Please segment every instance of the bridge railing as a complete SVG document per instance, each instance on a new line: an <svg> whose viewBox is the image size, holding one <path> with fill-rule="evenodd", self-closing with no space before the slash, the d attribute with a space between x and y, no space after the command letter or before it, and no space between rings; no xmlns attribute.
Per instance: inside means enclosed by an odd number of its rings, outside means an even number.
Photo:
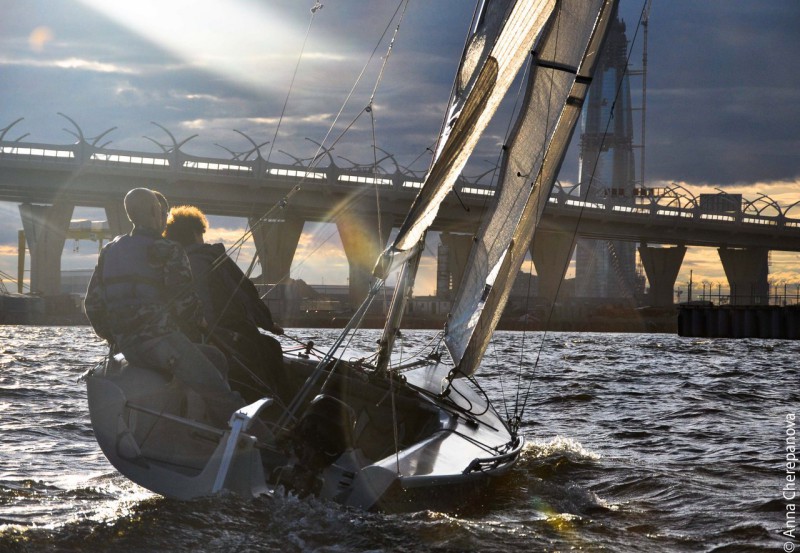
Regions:
<svg viewBox="0 0 800 553"><path fill-rule="evenodd" d="M157 171L169 171L196 175L223 176L227 178L258 179L268 180L274 178L320 181L346 186L376 186L387 189L414 191L422 186L423 179L397 168L391 173L381 168L341 168L334 165L316 168L296 163L292 165L268 162L259 155L252 159L201 157L182 152L178 143L172 148L161 145L163 151L159 153L108 149L82 139L72 145L62 145L0 140L0 161L9 160L16 162L49 163L122 169L132 167ZM628 197L612 188L606 196L587 200L575 195L576 187L569 190L557 186L550 198L551 203L566 209L613 213L626 216L689 219L733 224L796 229L800 227L800 219L787 216L793 206L782 208L773 200L762 195L751 201L723 192L709 197L730 200L726 203L735 208L723 213L710 211L687 190L677 184L663 189L644 189L647 193ZM488 172L474 178L460 177L455 188L461 194L475 198L491 196L495 193L494 186L479 182Z"/></svg>
<svg viewBox="0 0 800 553"><path fill-rule="evenodd" d="M715 213L708 213L699 204L688 207L676 205L664 205L654 201L644 204L619 203L619 198L609 197L601 199L583 200L578 196L556 189L549 199L550 203L565 209L585 211L598 213L605 212L642 217L662 217L710 221L743 225L772 226L782 228L800 228L800 219L789 217L782 213L775 215L739 212L735 214Z"/></svg>
<svg viewBox="0 0 800 553"><path fill-rule="evenodd" d="M170 171L199 175L222 175L226 177L267 180L273 178L325 181L346 186L374 186L411 191L421 188L424 180L413 173L400 171L398 166L393 174L382 168L375 169L362 167L344 168L333 165L322 167L310 167L300 163L284 164L268 162L259 156L253 159L247 160L192 156L181 151L162 146L163 152L157 153L111 149L81 141L70 145L59 145L0 140L0 161L40 163L56 162L77 167L88 166L108 168L130 168ZM455 188L464 195L483 197L494 195L494 186L477 182L486 175L480 175L476 178L460 177Z"/></svg>

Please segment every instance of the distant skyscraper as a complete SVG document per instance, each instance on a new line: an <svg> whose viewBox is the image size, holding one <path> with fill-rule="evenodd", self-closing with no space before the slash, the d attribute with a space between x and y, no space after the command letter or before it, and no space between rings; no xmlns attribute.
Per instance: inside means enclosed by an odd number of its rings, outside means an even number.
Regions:
<svg viewBox="0 0 800 553"><path fill-rule="evenodd" d="M582 200L603 201L611 195L617 205L633 204L636 180L633 147L633 129L630 87L627 69L627 40L624 23L617 18L608 37L601 63L594 77L583 113L580 152L579 181ZM578 239L576 255L576 297L631 298L636 290L635 243L618 241Z"/></svg>

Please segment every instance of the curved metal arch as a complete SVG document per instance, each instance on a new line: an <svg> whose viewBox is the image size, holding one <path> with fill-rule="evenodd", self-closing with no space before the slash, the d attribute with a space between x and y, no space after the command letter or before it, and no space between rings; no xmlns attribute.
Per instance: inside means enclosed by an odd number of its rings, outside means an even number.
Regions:
<svg viewBox="0 0 800 553"><path fill-rule="evenodd" d="M227 151L231 156L231 160L234 161L239 161L240 156L244 154L244 152L239 153L235 152L224 146L217 143L214 143L214 145L223 149Z"/></svg>
<svg viewBox="0 0 800 553"><path fill-rule="evenodd" d="M382 152L387 155L381 161L388 158L391 160L395 167L395 173L414 178L420 178L419 174L417 174L421 172L412 170L409 166L404 166L399 164L395 156L387 151L379 147L375 146L375 149Z"/></svg>
<svg viewBox="0 0 800 553"><path fill-rule="evenodd" d="M171 149L156 140L152 138L145 135L142 137L148 140L149 140L158 146L162 149L162 153L167 154L169 154L170 150Z"/></svg>
<svg viewBox="0 0 800 553"><path fill-rule="evenodd" d="M249 136L243 132L237 129L233 129L233 131L239 134L249 141L252 145L254 147L250 150L239 155L245 154L245 158L241 161L247 161L250 155L257 152L257 158L264 158L261 154L260 148L270 143L270 141L266 141L260 144L258 144Z"/></svg>
<svg viewBox="0 0 800 553"><path fill-rule="evenodd" d="M495 173L499 167L499 164L486 160L483 160L488 163L492 164L492 167L482 173L473 176L469 176L463 175L463 181L469 184L474 185L478 185L480 182L486 175ZM526 175L522 175L518 173L518 176L523 177L523 176L527 177Z"/></svg>
<svg viewBox="0 0 800 553"><path fill-rule="evenodd" d="M0 141L4 140L4 138L7 133L11 128L24 119L25 118L21 117L16 120L9 124L9 125L2 129L0 129ZM20 139L27 135L30 133L26 133L23 137L18 138L17 141L22 140Z"/></svg>
<svg viewBox="0 0 800 553"><path fill-rule="evenodd" d="M395 173L402 173L400 166L397 161L394 155L383 149L374 145L375 149L385 154L385 155L380 161L379 159L378 164L387 159L391 160L395 167Z"/></svg>
<svg viewBox="0 0 800 553"><path fill-rule="evenodd" d="M77 133L65 128L63 130L77 138L79 143L90 144L94 147L97 147L97 144L103 137L117 128L116 126L110 128L95 137L87 139L84 134L81 128L74 119L61 112L56 113L68 120L75 128L78 132ZM98 148L103 148L113 141L108 141Z"/></svg>
<svg viewBox="0 0 800 553"><path fill-rule="evenodd" d="M109 140L98 147L97 144L102 137L118 128L115 126L108 129L96 137L91 139L92 141L91 146L95 146L101 149L104 148L113 141Z"/></svg>
<svg viewBox="0 0 800 553"><path fill-rule="evenodd" d="M169 136L172 141L173 145L173 149L171 151L179 152L181 147L191 140L200 135L196 134L190 136L179 143L177 141L173 134L165 127L157 122L151 121L151 124L155 125L161 129ZM157 144L162 145L160 143L156 142ZM167 153L167 150L164 151Z"/></svg>
<svg viewBox="0 0 800 553"><path fill-rule="evenodd" d="M763 212L767 209L771 208L777 210L777 216L780 217L784 216L784 212L778 203L770 197L760 192L758 197L752 200L744 199L743 213L753 213L759 216L764 216ZM760 203L764 204L760 208L756 205ZM747 211L751 209L752 207L752 211Z"/></svg>
<svg viewBox="0 0 800 553"><path fill-rule="evenodd" d="M668 207L676 207L686 209L695 209L699 208L699 203L695 195L685 187L674 182L669 185L665 186L664 191L659 197L655 198L654 203ZM660 203L663 198L670 200L665 204ZM688 201L688 206L682 202Z"/></svg>
<svg viewBox="0 0 800 553"><path fill-rule="evenodd" d="M331 166L336 167L334 159L331 153L335 147L327 148L320 143L312 139L305 137L305 139L311 142L319 147L321 151L318 151L315 155L308 159L311 163L308 165L313 165L323 154L328 156Z"/></svg>
<svg viewBox="0 0 800 553"><path fill-rule="evenodd" d="M559 195L563 194L569 196L578 196L580 184L576 183L566 187L557 179L554 184L554 190L555 194Z"/></svg>
<svg viewBox="0 0 800 553"><path fill-rule="evenodd" d="M313 158L305 158L307 159L300 158L283 150L278 149L278 152L292 158L294 161L293 165L298 166L305 166L305 161L311 160Z"/></svg>
<svg viewBox="0 0 800 553"><path fill-rule="evenodd" d="M63 117L69 121L78 131L76 135L76 133L65 128L64 130L78 139L81 144L86 142L83 131L76 121L71 118L65 114L61 112L57 112L58 115Z"/></svg>
<svg viewBox="0 0 800 553"><path fill-rule="evenodd" d="M789 218L789 212L800 204L800 200L798 200L783 209L783 213L784 217ZM800 219L800 217L797 218Z"/></svg>

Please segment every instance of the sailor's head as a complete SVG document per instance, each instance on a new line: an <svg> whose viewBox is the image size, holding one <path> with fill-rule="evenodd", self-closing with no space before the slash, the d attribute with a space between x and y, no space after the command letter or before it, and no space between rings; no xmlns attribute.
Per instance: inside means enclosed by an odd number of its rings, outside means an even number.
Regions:
<svg viewBox="0 0 800 553"><path fill-rule="evenodd" d="M135 227L154 230L160 233L163 229L165 217L162 214L162 206L156 193L149 189L145 188L136 188L129 191L124 198L124 205L126 213L129 219Z"/></svg>
<svg viewBox="0 0 800 553"><path fill-rule="evenodd" d="M194 244L204 242L203 235L208 228L207 218L201 210L194 206L186 205L174 207L170 210L164 235L168 239L176 241L185 247Z"/></svg>

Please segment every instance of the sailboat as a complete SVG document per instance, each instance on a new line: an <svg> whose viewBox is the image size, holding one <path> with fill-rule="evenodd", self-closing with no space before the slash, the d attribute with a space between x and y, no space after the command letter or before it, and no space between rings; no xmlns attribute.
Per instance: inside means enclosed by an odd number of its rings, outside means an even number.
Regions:
<svg viewBox="0 0 800 553"><path fill-rule="evenodd" d="M513 467L525 446L518 419L502 417L479 387L479 368L544 209L574 129L616 7L615 0L487 0L479 3L461 61L442 129L427 176L396 237L376 262L369 294L340 335L318 361L305 354L284 354L289 399L269 395L233 413L226 428L214 427L198 417L186 390L163 373L131 365L117 355L92 370L86 377L90 418L98 443L113 466L131 481L166 497L189 499L226 491L248 496L286 492L317 497L360 509L389 511L454 506L466 495L481 492ZM486 126L527 60L529 67L524 103L505 149L491 214L480 224L443 337L447 355L438 348L402 364L393 363L393 349L412 290L426 234ZM397 283L376 356L358 361L342 359L342 348L389 277L396 272ZM269 428L267 433L255 431L256 426Z"/></svg>

